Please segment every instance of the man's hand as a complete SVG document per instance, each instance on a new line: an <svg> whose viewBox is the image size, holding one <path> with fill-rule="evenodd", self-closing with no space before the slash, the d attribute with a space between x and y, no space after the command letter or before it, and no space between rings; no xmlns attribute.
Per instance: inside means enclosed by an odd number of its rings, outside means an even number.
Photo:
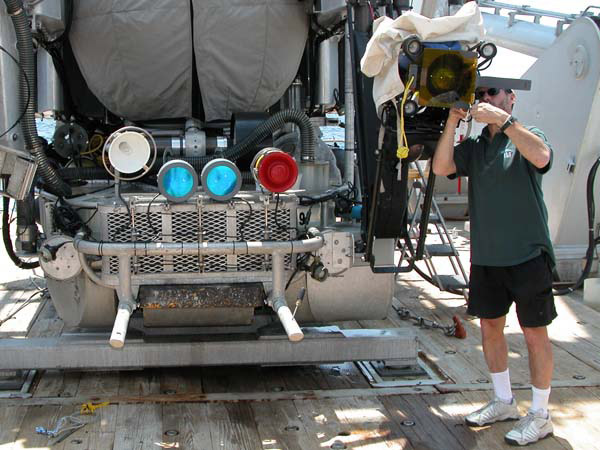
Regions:
<svg viewBox="0 0 600 450"><path fill-rule="evenodd" d="M495 125L499 127L503 125L505 121L509 118L509 114L503 110L488 103L482 102L484 103L479 103L471 108L471 114L474 120L481 123L491 124Z"/></svg>
<svg viewBox="0 0 600 450"><path fill-rule="evenodd" d="M450 109L447 121L451 124L453 124L455 129L460 120L466 120L467 118L468 111L454 107Z"/></svg>

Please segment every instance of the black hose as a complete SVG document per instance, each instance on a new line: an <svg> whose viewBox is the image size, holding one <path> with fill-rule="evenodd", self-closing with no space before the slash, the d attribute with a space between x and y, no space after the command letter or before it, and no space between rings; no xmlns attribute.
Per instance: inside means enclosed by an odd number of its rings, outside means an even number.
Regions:
<svg viewBox="0 0 600 450"><path fill-rule="evenodd" d="M92 167L78 167L74 168L72 167L70 168L65 168L59 169L58 173L62 179L67 180L112 180L113 176L108 173L104 168Z"/></svg>
<svg viewBox="0 0 600 450"><path fill-rule="evenodd" d="M554 291L554 295L564 295L569 294L581 287L588 276L592 266L595 248L598 243L594 236L595 203L594 199L593 190L597 170L600 165L600 158L598 158L591 168L587 179L586 194L588 218L588 246L586 254L586 263L583 272L577 281L570 287Z"/></svg>
<svg viewBox="0 0 600 450"><path fill-rule="evenodd" d="M7 253L12 262L18 267L22 269L34 269L39 267L39 261L33 262L26 262L20 259L16 254L14 250L10 234L10 222L9 218L10 200L8 197L3 197L2 229L2 236L4 245Z"/></svg>
<svg viewBox="0 0 600 450"><path fill-rule="evenodd" d="M30 25L21 0L4 0L7 7L7 11L12 19L15 31L20 64L27 77L21 75L19 85L20 105L24 113L21 123L26 147L34 158L37 164L37 170L48 187L53 193L64 196L70 195L71 191L70 186L60 179L54 168L50 164L38 135L35 120L35 115L37 95L36 62L34 55L32 37ZM30 101L26 101L29 94Z"/></svg>
<svg viewBox="0 0 600 450"><path fill-rule="evenodd" d="M260 125L249 135L241 142L226 150L222 153L222 157L230 160L235 161L249 153L261 142L275 131L282 128L286 123L294 123L299 127L301 136L301 157L302 161L311 162L315 160L315 149L316 145L315 132L309 118L304 112L296 110L288 109L276 113ZM214 156L203 156L201 157L175 158L171 157L168 159L182 159L188 162L200 173L204 166L214 158Z"/></svg>

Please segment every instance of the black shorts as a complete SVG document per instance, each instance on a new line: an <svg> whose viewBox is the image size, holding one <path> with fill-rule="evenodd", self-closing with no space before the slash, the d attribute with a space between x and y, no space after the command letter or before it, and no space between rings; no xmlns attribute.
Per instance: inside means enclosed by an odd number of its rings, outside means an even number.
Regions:
<svg viewBox="0 0 600 450"><path fill-rule="evenodd" d="M490 319L500 318L507 314L513 301L516 303L516 309L519 322L522 327L539 327L549 325L557 315L555 308L552 287L553 279L550 258L543 251L541 255L523 263L514 266L502 267L471 265L469 292L468 314L481 318Z"/></svg>

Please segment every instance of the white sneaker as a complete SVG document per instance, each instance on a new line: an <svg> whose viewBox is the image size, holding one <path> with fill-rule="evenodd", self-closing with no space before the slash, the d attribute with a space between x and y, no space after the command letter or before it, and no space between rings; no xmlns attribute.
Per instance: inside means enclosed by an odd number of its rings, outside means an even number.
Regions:
<svg viewBox="0 0 600 450"><path fill-rule="evenodd" d="M514 396L509 405L498 398L495 398L483 407L466 416L464 421L470 426L482 426L500 421L516 420L520 417Z"/></svg>
<svg viewBox="0 0 600 450"><path fill-rule="evenodd" d="M553 426L549 412L546 417L541 410L535 411L536 412L530 410L526 416L521 419L515 427L505 435L505 440L508 444L521 446L530 444L553 434Z"/></svg>

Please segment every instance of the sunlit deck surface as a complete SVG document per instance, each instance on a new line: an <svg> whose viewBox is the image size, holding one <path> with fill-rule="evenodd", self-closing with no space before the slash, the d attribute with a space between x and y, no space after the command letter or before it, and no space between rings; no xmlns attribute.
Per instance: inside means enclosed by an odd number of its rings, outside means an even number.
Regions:
<svg viewBox="0 0 600 450"><path fill-rule="evenodd" d="M45 371L37 374L28 398L0 398L0 449L47 448L48 439L35 431L36 426L53 427L60 417L78 412L82 403L110 401L110 405L98 409L90 423L53 448L86 449L311 449L346 448L485 449L508 448L502 437L514 423L505 423L474 429L465 426L461 416L485 403L491 396L491 386L481 347L478 321L466 316L465 299L441 292L414 273L399 275L394 305L408 308L415 314L449 325L454 314L460 316L467 330L467 338L463 340L444 336L439 330L421 329L418 336L422 359L437 371L443 382L435 385L394 388L373 388L354 363L296 367L247 367L177 368L106 372ZM555 299L559 316L550 327L555 359L551 408L556 434L535 445L540 449L600 449L600 314L582 304L581 292ZM58 336L64 328L50 301L38 299L0 327L0 339L29 336ZM511 376L521 411L526 412L530 402L527 352L515 315L511 310L507 324ZM28 278L31 273L9 269L1 275L0 319L16 308L15 302L29 297L36 290ZM402 320L392 309L387 320L339 323L339 327L414 327L413 322ZM468 263L468 235L460 231L456 243ZM3 270L11 263L4 257Z"/></svg>

